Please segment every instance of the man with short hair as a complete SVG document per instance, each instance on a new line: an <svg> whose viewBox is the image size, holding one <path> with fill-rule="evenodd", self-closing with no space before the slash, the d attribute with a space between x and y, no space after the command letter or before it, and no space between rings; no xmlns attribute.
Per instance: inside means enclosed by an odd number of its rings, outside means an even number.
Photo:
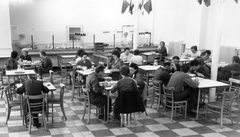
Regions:
<svg viewBox="0 0 240 137"><path fill-rule="evenodd" d="M49 73L49 70L52 70L52 64L53 66L51 59L47 56L45 51L40 51L39 54L41 59L40 59L42 64L40 68L39 69L39 73L42 79L42 74L47 73Z"/></svg>
<svg viewBox="0 0 240 137"><path fill-rule="evenodd" d="M240 71L240 58L237 56L233 56L232 60L232 64L230 64L224 67L219 69L218 75L217 79L219 80L223 80L228 81L231 76L231 71Z"/></svg>
<svg viewBox="0 0 240 137"><path fill-rule="evenodd" d="M43 82L38 80L37 79L35 74L31 74L30 76L29 74L29 79L26 79L22 86L19 88L18 88L16 93L21 94L25 93L25 95L41 95L43 93L48 93L49 91L49 89L43 85ZM23 111L26 116L27 110L27 101L26 98L23 102ZM33 120L34 126L39 127L42 125L39 123L39 119L37 118L33 118ZM32 103L35 103L42 102L42 100L35 100L37 101ZM31 114L35 117L38 117L38 114ZM38 108L35 110L33 111L38 111L39 108Z"/></svg>
<svg viewBox="0 0 240 137"><path fill-rule="evenodd" d="M189 75L185 73L189 72L190 68L190 65L188 64L183 64L182 67L182 72L178 71L173 74L169 81L168 86L169 87L173 87L175 88L174 93L174 97L175 101L179 101L187 99L189 99L188 104L188 114L191 118L194 114L190 111L196 106L198 99L198 93L196 89L197 88L199 84L198 81L193 81Z"/></svg>
<svg viewBox="0 0 240 137"><path fill-rule="evenodd" d="M171 73L174 73L176 71L180 71L181 67L179 63L180 59L178 56L174 56L172 59L171 68L172 66Z"/></svg>
<svg viewBox="0 0 240 137"><path fill-rule="evenodd" d="M134 49L134 55L131 57L130 62L129 64L134 63L138 65L142 65L143 63L143 58L144 57L140 56L140 52L137 48L135 51Z"/></svg>
<svg viewBox="0 0 240 137"><path fill-rule="evenodd" d="M198 61L201 65L206 64L204 63L208 61L206 60L209 60L211 55L211 51L209 50L205 50L207 51L202 52L200 57L195 58L195 60L199 60Z"/></svg>
<svg viewBox="0 0 240 137"><path fill-rule="evenodd" d="M196 74L196 76L209 79L210 77L210 71L205 65L201 65L197 60L194 60L190 62L191 69L191 73L192 73Z"/></svg>
<svg viewBox="0 0 240 137"><path fill-rule="evenodd" d="M32 61L31 57L32 56L28 55L28 51L26 50L22 50L22 55L20 57L21 60L24 61L22 60Z"/></svg>
<svg viewBox="0 0 240 137"><path fill-rule="evenodd" d="M103 94L104 87L101 87L99 84L100 79L103 79L105 66L100 65L96 67L95 72L94 72L87 76L86 81L86 89L87 87L90 91L89 93L91 105L92 104L102 108L101 111L102 112L99 116L100 119L103 119L103 107L105 104L105 111L107 111L107 105L109 105L109 110L111 113L111 98L109 98L109 104L107 104L107 96Z"/></svg>
<svg viewBox="0 0 240 137"><path fill-rule="evenodd" d="M88 54L85 52L81 53L80 57L81 55L81 60L77 62L78 63L75 65L79 66L77 65L82 66L88 67L86 68L88 69L92 68L92 63L88 58Z"/></svg>
<svg viewBox="0 0 240 137"><path fill-rule="evenodd" d="M201 55L201 53L202 52L198 51L196 44L195 46L192 46L191 49L190 57L193 58L195 58Z"/></svg>
<svg viewBox="0 0 240 137"><path fill-rule="evenodd" d="M160 66L155 72L154 75L153 80L161 80L165 86L166 85L167 85L169 80L171 77L170 73L169 73L171 65L171 64L170 62L166 62L162 65L164 66Z"/></svg>
<svg viewBox="0 0 240 137"><path fill-rule="evenodd" d="M121 53L120 59L124 62L126 62L130 60L133 55L130 53L130 49L128 47L126 48L125 48L123 53Z"/></svg>

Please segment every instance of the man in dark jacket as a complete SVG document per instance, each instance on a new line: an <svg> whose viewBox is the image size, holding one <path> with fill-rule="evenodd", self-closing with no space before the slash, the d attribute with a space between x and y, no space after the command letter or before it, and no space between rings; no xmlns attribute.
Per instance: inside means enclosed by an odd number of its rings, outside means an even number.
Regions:
<svg viewBox="0 0 240 137"><path fill-rule="evenodd" d="M101 80L104 75L104 71L105 67L101 65L96 67L95 72L91 73L86 79L86 89L87 87L90 91L89 96L90 96L90 100L91 104L96 105L98 107L103 107L105 104L105 109L107 112L107 96L103 95L103 93L104 87L102 87L99 85L99 81ZM109 104L108 104L110 109L109 110L111 113L111 98L109 98ZM99 115L99 118L103 119L103 109L101 110L102 114Z"/></svg>
<svg viewBox="0 0 240 137"><path fill-rule="evenodd" d="M28 95L41 95L43 93L48 93L49 91L49 89L43 85L43 82L36 79L36 75L34 74L35 75L31 75L30 74L29 79L26 80L21 87L17 89L17 93L20 94L26 93L24 94ZM39 123L39 119L38 118L34 118L33 120L34 126L39 127L42 125ZM26 115L27 109L27 103L26 98L23 102L23 109ZM38 114L33 114L32 113L33 117L38 117ZM42 100L36 100L36 104L38 102L42 102Z"/></svg>
<svg viewBox="0 0 240 137"><path fill-rule="evenodd" d="M42 78L42 74L47 73L49 73L49 70L52 70L52 64L53 66L51 59L47 56L45 51L40 51L39 56L40 54L42 65L39 69L39 73Z"/></svg>
<svg viewBox="0 0 240 137"><path fill-rule="evenodd" d="M162 65L164 66L161 66L155 71L153 80L161 80L165 86L167 85L169 80L171 77L170 72L169 74L171 64L170 62L166 62Z"/></svg>

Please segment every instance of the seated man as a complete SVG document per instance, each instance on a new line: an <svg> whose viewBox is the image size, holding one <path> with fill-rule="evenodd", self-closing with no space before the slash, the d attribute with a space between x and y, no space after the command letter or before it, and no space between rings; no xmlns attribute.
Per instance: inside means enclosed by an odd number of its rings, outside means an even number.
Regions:
<svg viewBox="0 0 240 137"><path fill-rule="evenodd" d="M181 66L180 65L179 63L180 59L178 56L174 56L172 59L172 63L171 66L172 64L171 68L172 66L171 73L174 73L176 71L180 71Z"/></svg>
<svg viewBox="0 0 240 137"><path fill-rule="evenodd" d="M7 60L6 65L6 70L10 70L17 69L18 68L18 64L17 60L18 54L16 51L12 51L11 53L11 57Z"/></svg>
<svg viewBox="0 0 240 137"><path fill-rule="evenodd" d="M126 48L125 48L123 53L121 53L120 59L124 62L126 62L130 60L133 55L130 53L130 49L128 47Z"/></svg>
<svg viewBox="0 0 240 137"><path fill-rule="evenodd" d="M202 51L201 56L195 58L195 60L197 60L200 64L201 65L205 64L209 59L210 61L211 51L209 50L207 50L203 52Z"/></svg>
<svg viewBox="0 0 240 137"><path fill-rule="evenodd" d="M143 58L144 57L140 56L140 52L137 48L135 51L134 49L134 54L131 58L130 60L130 64L133 63L137 64L138 65L142 65L143 63Z"/></svg>
<svg viewBox="0 0 240 137"><path fill-rule="evenodd" d="M121 92L137 92L141 93L140 92L137 87L136 81L133 79L129 77L130 71L129 67L127 66L123 66L120 71L121 74L123 78L117 82L117 83L111 90L112 93L115 93L117 90L119 95L120 93ZM115 106L119 106L117 104L121 103L119 102L119 98L117 97L115 102L114 113L114 118L119 119L120 119L120 114L119 109Z"/></svg>
<svg viewBox="0 0 240 137"><path fill-rule="evenodd" d="M99 84L100 79L104 76L104 71L105 67L101 65L100 65L96 67L95 72L94 72L87 76L86 81L86 89L87 87L90 91L89 94L90 98L90 102L98 107L102 107L101 111L101 115L100 113L99 118L103 119L104 118L103 114L103 106L105 106L105 111L107 111L107 105L109 105L109 114L111 111L111 98L109 98L109 104L107 104L107 96L103 94L104 87L101 87Z"/></svg>
<svg viewBox="0 0 240 137"><path fill-rule="evenodd" d="M165 86L167 85L169 80L170 80L171 76L169 72L170 70L171 63L170 62L165 62L162 67L161 65L155 72L154 75L153 80L161 80Z"/></svg>
<svg viewBox="0 0 240 137"><path fill-rule="evenodd" d="M210 79L210 70L204 65L198 64L200 63L196 60L194 60L190 62L191 70L190 72L194 74L196 74L197 77L200 77Z"/></svg>
<svg viewBox="0 0 240 137"><path fill-rule="evenodd" d="M49 70L52 70L52 64L53 66L51 59L47 56L45 51L40 51L40 56L41 60L40 58L42 64L40 68L39 69L39 73L42 79L42 74L47 73L49 73Z"/></svg>
<svg viewBox="0 0 240 137"><path fill-rule="evenodd" d="M32 56L28 55L28 51L27 50L23 50L22 53L23 53L20 57L21 61L25 60L30 61L32 61L31 57Z"/></svg>
<svg viewBox="0 0 240 137"><path fill-rule="evenodd" d="M184 100L189 98L188 105L188 114L191 118L194 114L190 111L196 106L198 99L198 93L195 88L197 88L199 84L198 81L193 81L189 75L185 73L187 73L190 69L190 65L189 64L186 64L182 65L182 72L178 71L174 73L169 81L168 86L169 87L173 87L175 88L174 97L175 101L179 101Z"/></svg>
<svg viewBox="0 0 240 137"><path fill-rule="evenodd" d="M219 80L223 80L228 81L231 76L231 71L240 71L240 58L237 56L233 56L232 64L226 66L222 68L219 68L219 70L217 78Z"/></svg>
<svg viewBox="0 0 240 137"><path fill-rule="evenodd" d="M41 95L43 93L48 93L49 91L49 89L48 88L44 86L42 81L38 81L35 74L33 76L33 74L28 77L30 78L26 80L21 87L17 89L17 93L20 94L26 93L24 94L28 95ZM23 102L23 111L26 116L27 110L27 101L26 98ZM34 126L39 127L42 125L39 123L39 119L38 118L34 118L33 120ZM33 117L38 117L38 114L32 114ZM41 100L35 100L38 101L33 103L42 102L42 100ZM39 111L37 110L39 109L35 110L35 111Z"/></svg>
<svg viewBox="0 0 240 137"><path fill-rule="evenodd" d="M81 53L81 60L77 62L77 64L76 65L88 67L86 68L88 69L92 68L92 63L88 58L88 54L86 52L82 52L84 53Z"/></svg>

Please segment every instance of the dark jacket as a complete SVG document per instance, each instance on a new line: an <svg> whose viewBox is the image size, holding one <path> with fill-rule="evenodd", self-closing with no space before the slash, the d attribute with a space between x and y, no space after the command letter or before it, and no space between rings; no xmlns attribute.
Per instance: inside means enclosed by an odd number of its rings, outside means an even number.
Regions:
<svg viewBox="0 0 240 137"><path fill-rule="evenodd" d="M88 69L92 68L92 62L88 59L84 60L86 61L82 60L78 61L76 65L84 66L88 67L86 68Z"/></svg>
<svg viewBox="0 0 240 137"><path fill-rule="evenodd" d="M32 61L31 56L29 55L26 56L22 55L19 57L23 60Z"/></svg>
<svg viewBox="0 0 240 137"><path fill-rule="evenodd" d="M18 67L18 61L17 63L16 59L10 57L7 61L6 64L6 69L9 70L17 69Z"/></svg>
<svg viewBox="0 0 240 137"><path fill-rule="evenodd" d="M169 80L170 80L171 76L169 72L163 68L161 67L160 67L155 71L154 76L154 78L152 79L157 80L161 80L165 86L167 85Z"/></svg>
<svg viewBox="0 0 240 137"><path fill-rule="evenodd" d="M48 88L44 86L42 81L39 81L35 79L27 79L20 88L18 88L16 93L21 94L25 93L27 95L41 95L43 93L48 93L49 91L49 89ZM23 106L24 114L26 114L27 110L27 101L25 97L23 101ZM43 101L41 100L36 100L36 102L35 103Z"/></svg>
<svg viewBox="0 0 240 137"><path fill-rule="evenodd" d="M158 52L160 56L165 56L163 57L167 56L167 51L165 46L162 46L159 50Z"/></svg>
<svg viewBox="0 0 240 137"><path fill-rule="evenodd" d="M123 78L117 82L117 83L111 90L112 93L116 92L117 91L119 92L117 93L122 92L139 92L139 90L138 90L136 82L131 78L127 77L125 77Z"/></svg>
<svg viewBox="0 0 240 137"><path fill-rule="evenodd" d="M218 79L219 80L223 80L228 81L231 76L231 71L240 71L240 64L232 64L228 65L224 67L219 69L218 74L217 80Z"/></svg>
<svg viewBox="0 0 240 137"><path fill-rule="evenodd" d="M108 67L108 69L119 69L120 71L120 69L123 65L123 63L119 58L117 62L114 61L116 60L111 60L113 61L109 62ZM119 80L121 78L120 73L121 72L111 72L113 73L109 75L111 76L113 80Z"/></svg>
<svg viewBox="0 0 240 137"><path fill-rule="evenodd" d="M51 59L48 57L46 56L42 58L41 57L42 65L43 70L47 71L51 70L53 65Z"/></svg>
<svg viewBox="0 0 240 137"><path fill-rule="evenodd" d="M134 74L132 78L136 80L137 82L137 84L139 87L140 92L142 93L145 85L143 78L143 75L140 73L136 73L138 74Z"/></svg>

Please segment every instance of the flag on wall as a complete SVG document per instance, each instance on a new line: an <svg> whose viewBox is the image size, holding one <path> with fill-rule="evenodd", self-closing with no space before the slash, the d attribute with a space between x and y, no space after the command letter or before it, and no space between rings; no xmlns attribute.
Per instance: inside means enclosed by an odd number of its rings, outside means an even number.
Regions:
<svg viewBox="0 0 240 137"><path fill-rule="evenodd" d="M149 0L144 4L144 8L148 13L149 15L152 10L152 5L151 0Z"/></svg>
<svg viewBox="0 0 240 137"><path fill-rule="evenodd" d="M130 1L130 5L129 10L130 14L133 14L134 3L132 3L132 0Z"/></svg>
<svg viewBox="0 0 240 137"><path fill-rule="evenodd" d="M205 4L207 7L211 5L211 0L204 0Z"/></svg>
<svg viewBox="0 0 240 137"><path fill-rule="evenodd" d="M128 8L129 4L126 0L123 0L122 6L122 10L121 13L123 14L126 10Z"/></svg>
<svg viewBox="0 0 240 137"><path fill-rule="evenodd" d="M202 0L197 0L201 6L202 3Z"/></svg>

